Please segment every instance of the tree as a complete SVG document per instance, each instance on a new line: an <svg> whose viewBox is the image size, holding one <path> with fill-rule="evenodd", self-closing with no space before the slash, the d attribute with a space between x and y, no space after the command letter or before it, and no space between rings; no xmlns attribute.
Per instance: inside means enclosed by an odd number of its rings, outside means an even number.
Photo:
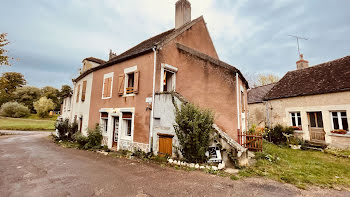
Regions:
<svg viewBox="0 0 350 197"><path fill-rule="evenodd" d="M37 112L37 114L41 117L47 117L49 111L55 109L56 105L55 104L52 100L47 98L48 97L41 97L38 101L34 102L34 108Z"/></svg>
<svg viewBox="0 0 350 197"><path fill-rule="evenodd" d="M24 117L30 115L30 110L25 106L16 102L9 102L5 103L1 106L0 115L7 117L11 117L16 118Z"/></svg>
<svg viewBox="0 0 350 197"><path fill-rule="evenodd" d="M61 89L59 93L59 94L60 103L62 103L64 98L65 98L73 94L72 88L68 85L62 85Z"/></svg>
<svg viewBox="0 0 350 197"><path fill-rule="evenodd" d="M9 60L14 59L5 54L8 52L8 51L3 48L10 43L7 39L7 37L6 39L7 33L1 33L0 36L0 66L2 65L6 65L10 66L12 64L10 64Z"/></svg>
<svg viewBox="0 0 350 197"><path fill-rule="evenodd" d="M259 74L257 78L257 85L259 86L266 85L277 82L280 80L280 77L273 74Z"/></svg>
<svg viewBox="0 0 350 197"><path fill-rule="evenodd" d="M14 95L14 99L19 103L21 103L28 107L31 111L33 113L35 112L34 108L33 103L40 99L41 95L41 92L39 88L30 86L23 86L25 87L20 87L16 89L17 90L13 93Z"/></svg>
<svg viewBox="0 0 350 197"><path fill-rule="evenodd" d="M59 90L55 88L50 86L46 86L41 89L42 95L43 97L47 97L47 98L52 100L56 107L55 110L60 110L60 103L61 105L59 98Z"/></svg>
<svg viewBox="0 0 350 197"><path fill-rule="evenodd" d="M0 105L9 101L13 100L13 93L16 89L25 85L26 83L26 81L21 73L13 72L6 72L5 74L4 72L0 78Z"/></svg>
<svg viewBox="0 0 350 197"><path fill-rule="evenodd" d="M209 147L210 135L213 130L212 126L214 122L214 114L209 110L203 110L196 106L192 104L182 104L181 109L176 109L175 120L176 124L174 126L175 132L179 140L180 150L184 158L189 162L203 162L207 161L207 157L205 154Z"/></svg>

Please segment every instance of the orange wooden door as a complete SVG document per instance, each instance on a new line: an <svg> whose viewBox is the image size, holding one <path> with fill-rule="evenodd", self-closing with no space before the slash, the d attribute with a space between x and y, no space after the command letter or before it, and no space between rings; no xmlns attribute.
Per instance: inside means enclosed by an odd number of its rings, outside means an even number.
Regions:
<svg viewBox="0 0 350 197"><path fill-rule="evenodd" d="M159 155L164 156L169 155L167 156L172 156L172 137L163 136L159 136L159 152L158 150Z"/></svg>

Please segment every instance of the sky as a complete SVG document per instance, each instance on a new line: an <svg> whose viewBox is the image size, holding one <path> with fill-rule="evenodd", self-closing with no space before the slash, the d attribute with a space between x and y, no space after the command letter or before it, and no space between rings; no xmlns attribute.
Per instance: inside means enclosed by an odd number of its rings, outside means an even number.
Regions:
<svg viewBox="0 0 350 197"><path fill-rule="evenodd" d="M91 56L106 60L110 49L120 54L140 42L151 37L174 27L175 4L176 0L30 0L10 0L1 2L0 23L0 33L8 33L8 39L11 43L6 48L11 56L20 60L12 62L12 67L0 66L0 72L21 72L25 76L28 85L40 87L51 86L58 88L65 84L72 85L71 79L78 76L78 70L82 65L82 59ZM298 59L298 54L296 40L288 35L297 35L309 39L300 41L301 52L311 65L315 65L350 55L350 0L197 0L190 0L192 7L192 20L203 15L207 25L220 59L236 67L248 75L262 73L279 75L281 78L286 72L297 69L295 63Z"/></svg>

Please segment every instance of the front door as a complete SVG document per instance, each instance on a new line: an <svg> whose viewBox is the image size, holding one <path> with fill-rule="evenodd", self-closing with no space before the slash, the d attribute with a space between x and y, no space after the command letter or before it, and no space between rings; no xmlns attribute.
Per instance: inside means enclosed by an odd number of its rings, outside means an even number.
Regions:
<svg viewBox="0 0 350 197"><path fill-rule="evenodd" d="M310 137L310 141L315 142L324 143L325 141L325 132L323 126L323 122L322 113L320 112L308 112L309 126Z"/></svg>
<svg viewBox="0 0 350 197"><path fill-rule="evenodd" d="M119 123L119 117L114 117L113 120L113 142L112 147L117 147L118 139Z"/></svg>
<svg viewBox="0 0 350 197"><path fill-rule="evenodd" d="M172 140L173 136L169 135L166 135L158 134L159 138L159 147L158 154L161 156L170 156L171 158L172 154Z"/></svg>

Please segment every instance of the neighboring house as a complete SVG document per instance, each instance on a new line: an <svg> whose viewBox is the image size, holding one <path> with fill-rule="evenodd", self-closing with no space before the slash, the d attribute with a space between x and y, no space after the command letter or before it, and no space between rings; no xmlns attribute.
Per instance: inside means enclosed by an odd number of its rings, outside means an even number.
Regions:
<svg viewBox="0 0 350 197"><path fill-rule="evenodd" d="M264 128L265 127L267 122L268 122L266 112L269 112L268 111L265 104L264 98L267 93L273 88L276 83L272 83L272 84L265 85L253 88L248 90L248 127L250 128L254 125L258 127Z"/></svg>
<svg viewBox="0 0 350 197"><path fill-rule="evenodd" d="M134 47L119 55L111 54L109 61L84 72L73 81L77 84L90 76L93 82L89 87L91 98L83 108L90 112L85 111L84 120L88 121L88 127L93 128L97 123L102 127L103 143L114 149L124 149L132 151L136 149L157 153L174 155L176 150L172 147L177 145L176 137L173 128L174 120L173 107L165 108L174 94L202 107L211 109L215 114L215 122L221 132L226 132L226 138L232 138L238 141L238 133L247 128L247 93L248 83L238 69L219 60L203 16L191 21L191 4L186 0L179 0L176 4L176 11L175 28L162 33L142 42ZM75 88L73 98L77 95L79 89ZM73 102L73 106L77 103Z"/></svg>
<svg viewBox="0 0 350 197"><path fill-rule="evenodd" d="M91 97L93 78L93 73L88 71L106 62L96 58L90 57L86 58L82 61L84 67L80 71L81 76L85 73L89 73L86 75L78 79L73 80L73 95L67 98L67 104L70 99L71 105L70 112L69 116L72 122L75 121L78 123L78 131L86 135L87 135L88 124L89 118L89 113Z"/></svg>
<svg viewBox="0 0 350 197"><path fill-rule="evenodd" d="M70 95L64 98L62 103L61 106L61 116L60 116L63 120L67 119L71 119L72 99L72 95Z"/></svg>
<svg viewBox="0 0 350 197"><path fill-rule="evenodd" d="M304 139L340 148L350 148L350 136L348 123L350 122L350 56L345 57L310 67L308 67L308 63L301 54L301 58L297 63L297 70L288 72L265 96L263 100L265 101L267 111L265 114L269 125L283 124L287 126L293 126L300 129L295 132ZM346 134L335 134L334 131L345 130Z"/></svg>

